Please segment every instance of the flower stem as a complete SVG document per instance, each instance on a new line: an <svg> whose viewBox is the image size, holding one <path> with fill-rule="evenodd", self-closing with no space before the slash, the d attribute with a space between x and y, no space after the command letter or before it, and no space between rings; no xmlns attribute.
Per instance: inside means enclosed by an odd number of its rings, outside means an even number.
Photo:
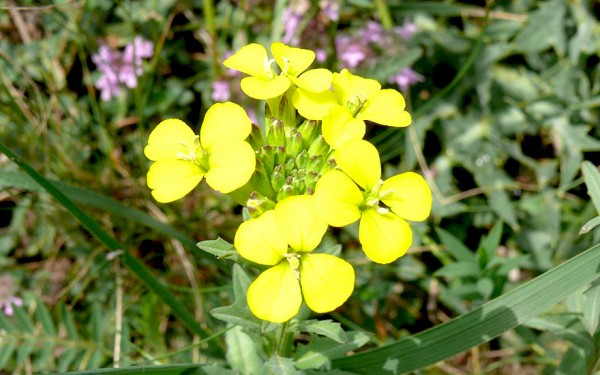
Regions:
<svg viewBox="0 0 600 375"><path fill-rule="evenodd" d="M274 354L280 356L286 356L289 336L288 328L289 326L289 320L281 325L279 329L277 334L276 339Z"/></svg>

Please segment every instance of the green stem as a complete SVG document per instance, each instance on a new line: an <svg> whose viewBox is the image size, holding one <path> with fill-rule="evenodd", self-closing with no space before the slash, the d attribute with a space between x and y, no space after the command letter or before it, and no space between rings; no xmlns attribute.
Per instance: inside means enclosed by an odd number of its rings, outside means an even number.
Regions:
<svg viewBox="0 0 600 375"><path fill-rule="evenodd" d="M274 354L280 356L284 356L286 355L288 343L287 343L289 336L288 330L289 326L289 320L281 325L279 329L277 334L275 347Z"/></svg>
<svg viewBox="0 0 600 375"><path fill-rule="evenodd" d="M393 23L387 4L385 0L376 0L375 2L380 19L384 29L388 30L392 28L393 27Z"/></svg>

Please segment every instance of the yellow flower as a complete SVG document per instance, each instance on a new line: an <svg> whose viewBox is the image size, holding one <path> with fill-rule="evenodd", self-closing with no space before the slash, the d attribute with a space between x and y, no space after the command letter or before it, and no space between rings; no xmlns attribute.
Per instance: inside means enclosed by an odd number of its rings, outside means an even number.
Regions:
<svg viewBox="0 0 600 375"><path fill-rule="evenodd" d="M262 45L254 43L245 46L223 62L226 67L251 75L242 79L241 88L250 97L261 100L265 100L279 96L286 92L292 82L303 90L311 92L318 92L328 90L331 83L332 73L325 69L316 69L305 71L315 59L314 51L298 48L290 47L280 42L276 42L271 45L271 49L274 59L269 59L266 50ZM272 68L275 61L280 70L279 74Z"/></svg>
<svg viewBox="0 0 600 375"><path fill-rule="evenodd" d="M320 313L332 311L344 303L353 291L355 276L352 266L344 260L328 254L315 254L311 253L319 244L327 228L327 224L317 218L313 196L304 195L288 197L279 202L274 209L241 224L235 236L235 246L241 256L253 262L272 267L261 273L255 281L249 286L247 299L249 307L253 314L261 319L278 323L285 322L297 314L303 299L311 310Z"/></svg>
<svg viewBox="0 0 600 375"><path fill-rule="evenodd" d="M147 175L147 184L152 190L153 197L160 202L170 202L185 196L204 178L212 188L223 193L229 193L247 183L255 169L255 155L251 146L245 140L251 132L251 122L243 108L232 102L214 104L209 109L204 118L199 137L183 121L176 119L163 120L151 133L144 151L147 158L156 162L151 165Z"/></svg>
<svg viewBox="0 0 600 375"><path fill-rule="evenodd" d="M373 261L379 263L390 263L406 253L412 242L412 232L406 220L417 221L425 220L429 215L432 202L431 192L426 182L420 175L411 172L403 173L382 181L379 155L376 148L365 140L351 140L334 152L335 161L341 170L332 170L324 174L317 182L314 196L319 214L329 225L340 227L348 225L360 219L359 230L359 239L366 255Z"/></svg>
<svg viewBox="0 0 600 375"><path fill-rule="evenodd" d="M404 127L411 124L411 116L405 109L405 102L401 93L392 89L381 89L381 85L376 81L351 74L346 68L339 73L333 73L332 86L333 90L316 93L309 92L304 90L297 90L293 97L293 103L301 115L308 119L323 121L322 128L325 139L334 149L339 148L347 139L362 139L365 132L364 119L383 125L395 127Z"/></svg>

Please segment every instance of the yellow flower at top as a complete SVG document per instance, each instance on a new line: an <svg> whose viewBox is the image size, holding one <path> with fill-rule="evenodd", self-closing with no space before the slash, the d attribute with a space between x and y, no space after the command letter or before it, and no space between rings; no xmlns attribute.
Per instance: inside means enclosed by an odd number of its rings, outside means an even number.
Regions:
<svg viewBox="0 0 600 375"><path fill-rule="evenodd" d="M261 100L271 99L281 95L286 92L292 83L304 90L311 92L320 92L330 89L332 73L325 69L319 69L305 70L311 65L315 58L315 53L310 50L292 47L286 45L280 42L276 42L271 45L271 51L274 59L269 59L266 49L262 45L254 43L244 46L233 55L226 59L223 64L227 67L249 75L241 80L241 89L250 97ZM274 68L274 62L280 68L280 74Z"/></svg>
<svg viewBox="0 0 600 375"><path fill-rule="evenodd" d="M314 195L319 214L330 226L343 227L360 219L359 230L359 239L365 253L372 261L383 264L390 263L406 253L412 242L412 232L406 220L423 221L429 216L432 200L430 189L423 177L413 172L401 173L382 182L380 159L376 148L365 140L351 140L335 151L334 156L339 169L326 172L317 182Z"/></svg>
<svg viewBox="0 0 600 375"><path fill-rule="evenodd" d="M224 193L229 193L247 183L255 169L255 152L245 140L251 132L251 122L243 108L233 103L227 102L215 104L209 108L204 118L199 137L183 121L176 119L168 119L161 122L150 134L148 144L144 150L146 157L154 162L149 169L147 176L147 184L152 190L153 197L160 202L170 202L187 195L204 177L211 188Z"/></svg>
<svg viewBox="0 0 600 375"><path fill-rule="evenodd" d="M241 256L253 262L271 267L261 273L249 287L247 297L248 305L253 314L263 320L278 323L287 321L295 316L299 311L303 298L309 308L318 313L323 313L332 311L344 303L351 294L354 288L355 275L352 266L345 261L332 255L311 252L319 245L328 225L317 217L314 196L302 195L285 198L277 204L274 210L267 211L260 216L249 220L241 224L236 233L234 243L236 248Z"/></svg>
<svg viewBox="0 0 600 375"><path fill-rule="evenodd" d="M315 120L322 120L322 130L325 140L335 149L340 147L347 141L351 139L362 139L365 133L365 120L392 127L404 127L411 124L411 116L405 109L405 101L401 93L392 89L381 89L380 82L351 74L346 68L339 73L333 73L332 90L316 93L298 90L294 93L293 102L298 111L304 118Z"/></svg>

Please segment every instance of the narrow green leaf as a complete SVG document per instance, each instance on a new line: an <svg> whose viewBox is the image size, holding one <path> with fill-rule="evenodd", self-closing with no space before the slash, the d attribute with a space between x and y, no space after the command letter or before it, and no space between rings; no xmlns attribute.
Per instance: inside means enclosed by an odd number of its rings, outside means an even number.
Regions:
<svg viewBox="0 0 600 375"><path fill-rule="evenodd" d="M245 308L232 305L228 306L218 307L211 310L210 314L217 319L230 323L242 326L251 330L258 332L260 332L262 325L262 321L254 316L246 306Z"/></svg>
<svg viewBox="0 0 600 375"><path fill-rule="evenodd" d="M585 183L587 187L589 196L590 196L598 213L600 213L600 173L596 167L592 163L588 161L584 161L582 164L582 170L584 178Z"/></svg>
<svg viewBox="0 0 600 375"><path fill-rule="evenodd" d="M227 346L227 351L226 355L227 361L231 366L232 368L237 370L242 374L259 374L263 363L257 352L257 349L255 343L251 337L243 331L243 327L238 325L229 330L225 334L225 339Z"/></svg>
<svg viewBox="0 0 600 375"><path fill-rule="evenodd" d="M31 177L52 196L66 209L74 216L78 219L81 224L111 251L117 254L122 263L127 267L144 283L164 301L172 310L175 315L191 330L203 338L207 337L208 335L190 312L157 278L122 245L113 237L103 230L99 223L89 216L53 184L46 179L34 169L29 164L17 157L17 155L0 142L0 152L5 154ZM211 346L209 350L215 350L218 346Z"/></svg>
<svg viewBox="0 0 600 375"><path fill-rule="evenodd" d="M221 238L217 238L216 240L210 240L202 241L196 244L198 248L207 252L217 257L217 259L230 259L237 263L241 260L239 253L235 250L234 246Z"/></svg>
<svg viewBox="0 0 600 375"><path fill-rule="evenodd" d="M462 241L461 241L452 234L441 228L437 227L436 226L435 230L439 237L442 243L445 247L445 251L451 254L456 260L464 262L475 262L475 256L471 250L464 245Z"/></svg>
<svg viewBox="0 0 600 375"><path fill-rule="evenodd" d="M103 369L68 372L67 375L146 375L183 375L206 374L209 372L203 370L203 365L195 364L179 364L175 365L140 366L126 368L109 368Z"/></svg>
<svg viewBox="0 0 600 375"><path fill-rule="evenodd" d="M594 336L597 331L599 327L600 313L600 279L597 279L595 283L588 289L584 293L585 298L585 302L583 305L583 316L582 320L588 331L591 336Z"/></svg>
<svg viewBox="0 0 600 375"><path fill-rule="evenodd" d="M332 361L332 367L373 375L385 373L382 368L388 360L399 359L395 371L403 373L425 367L464 351L476 345L486 342L534 317L547 308L561 301L572 293L588 284L600 276L600 245L597 245L549 271L470 312L448 322L402 340L390 345Z"/></svg>
<svg viewBox="0 0 600 375"><path fill-rule="evenodd" d="M14 353L16 349L16 344L9 343L8 345L0 345L0 369L5 368L8 361L12 358ZM0 342L1 344L3 339L1 336L0 338Z"/></svg>
<svg viewBox="0 0 600 375"><path fill-rule="evenodd" d="M486 260L487 258L486 264L491 260L494 255L500 244L502 233L503 225L502 221L497 221L497 223L493 226L491 231L485 236L481 242L479 247L478 252L485 252Z"/></svg>
<svg viewBox="0 0 600 375"><path fill-rule="evenodd" d="M480 271L479 267L476 263L470 262L454 262L456 263L451 263L437 270L434 274L434 276L441 277L459 278L464 277L480 277Z"/></svg>
<svg viewBox="0 0 600 375"><path fill-rule="evenodd" d="M66 306L65 304L61 304L60 306L61 310L62 321L65 327L65 329L69 338L74 340L78 339L78 334L76 329L73 317L70 311Z"/></svg>
<svg viewBox="0 0 600 375"><path fill-rule="evenodd" d="M598 216L585 223L581 228L579 232L580 235L585 234L589 232L597 226L600 225L600 216Z"/></svg>
<svg viewBox="0 0 600 375"><path fill-rule="evenodd" d="M51 316L47 308L39 296L36 296L36 307L35 312L37 320L41 323L45 333L51 336L57 336L57 331Z"/></svg>
<svg viewBox="0 0 600 375"><path fill-rule="evenodd" d="M342 328L340 323L329 320L309 320L305 321L298 322L297 328L299 331L304 332L315 333L329 338L339 343L344 343L348 340L347 336L345 332Z"/></svg>

